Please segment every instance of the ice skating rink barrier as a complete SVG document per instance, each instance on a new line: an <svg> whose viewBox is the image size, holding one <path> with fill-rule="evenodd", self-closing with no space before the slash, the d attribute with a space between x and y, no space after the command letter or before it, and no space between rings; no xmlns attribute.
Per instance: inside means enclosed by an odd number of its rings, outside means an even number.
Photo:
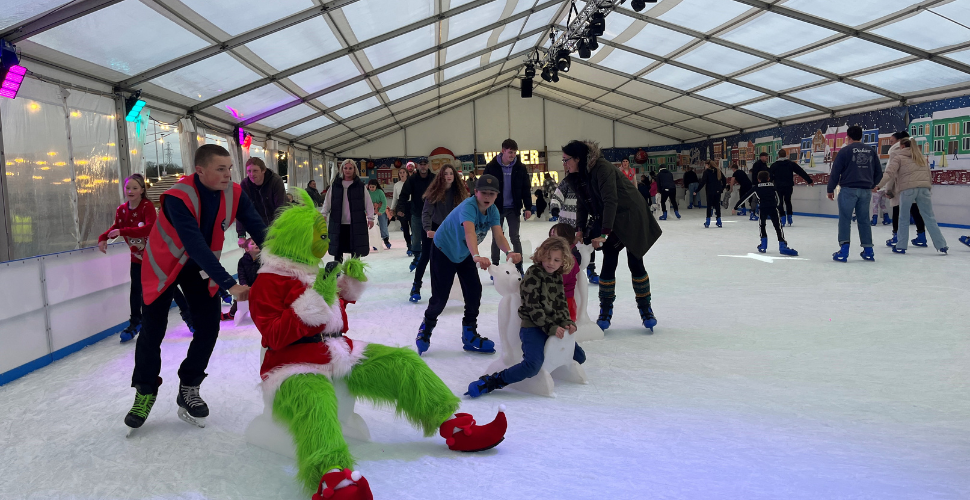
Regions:
<svg viewBox="0 0 970 500"><path fill-rule="evenodd" d="M129 314L130 251L126 244L122 242L108 245L107 254L103 254L94 247L0 263L0 372L0 386L105 338L114 336L128 325ZM226 241L221 260L229 274L235 274L236 264L243 251L236 245L235 228L226 231Z"/></svg>

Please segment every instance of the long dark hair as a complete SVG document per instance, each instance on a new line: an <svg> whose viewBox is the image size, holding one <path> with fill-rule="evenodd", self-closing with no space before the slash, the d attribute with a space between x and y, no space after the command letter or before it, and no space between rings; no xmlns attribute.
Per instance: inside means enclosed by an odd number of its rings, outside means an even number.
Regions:
<svg viewBox="0 0 970 500"><path fill-rule="evenodd" d="M427 200L433 203L437 203L445 199L447 189L445 185L444 174L446 169L450 169L453 174L453 179L452 184L449 189L453 192L453 200L455 208L462 201L469 196L467 187L452 164L446 164L441 167L423 196Z"/></svg>

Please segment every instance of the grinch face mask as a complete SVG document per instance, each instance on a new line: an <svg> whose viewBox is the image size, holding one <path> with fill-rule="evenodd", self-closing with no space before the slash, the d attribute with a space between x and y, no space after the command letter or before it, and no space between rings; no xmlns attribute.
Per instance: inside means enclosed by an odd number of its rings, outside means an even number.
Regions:
<svg viewBox="0 0 970 500"><path fill-rule="evenodd" d="M318 216L314 224L313 231L312 253L316 258L321 259L325 256L329 248L329 242L327 224L325 220L322 216Z"/></svg>
<svg viewBox="0 0 970 500"><path fill-rule="evenodd" d="M280 212L267 231L267 235L263 247L263 252L297 263L312 266L318 266L329 249L329 241L327 224L323 217L316 209L312 200L306 192L298 188L293 188L292 192L297 203L289 206Z"/></svg>

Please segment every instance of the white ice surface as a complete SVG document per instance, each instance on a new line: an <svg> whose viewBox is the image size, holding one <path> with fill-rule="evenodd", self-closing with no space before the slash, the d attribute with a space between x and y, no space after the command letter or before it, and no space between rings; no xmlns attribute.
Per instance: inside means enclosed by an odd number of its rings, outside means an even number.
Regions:
<svg viewBox="0 0 970 500"><path fill-rule="evenodd" d="M748 255L758 243L756 223L728 215L724 229L704 229L697 209L682 211L683 219L660 222L666 232L646 258L659 323L653 336L646 335L635 308L630 276L621 255L615 320L604 341L585 343L589 385L560 384L555 400L507 390L462 403L482 423L492 420L500 403L508 406L509 431L505 443L478 455L450 452L439 437L425 438L390 411L357 404L372 431L373 443L350 443L378 499L845 499L970 499L970 315L967 311L970 251L956 240L965 231L943 229L952 249L949 257L912 246L906 256L892 255L882 243L891 231L885 226L876 227L876 263L862 262L854 230L851 258L847 264L831 262L836 247L836 220L797 216L785 235L805 260L762 261L718 255ZM205 429L191 427L176 418L176 372L191 338L175 313L164 345L161 395L146 425L127 440L122 420L134 397L129 384L135 346L110 338L0 388L0 499L293 499L304 498L295 482L293 461L244 443L244 428L263 408L258 383L259 337L252 324L235 328L226 321L201 392L212 410ZM394 231L392 250L370 257L372 282L363 299L349 310L353 338L411 347L428 297L416 305L407 302L410 278L400 231ZM482 373L493 358L460 350L460 303L450 302L424 358L457 395ZM499 297L486 283L479 332L496 339L495 316ZM523 224L523 237L540 243L551 223L531 221ZM779 256L772 235L768 256ZM596 317L595 298L589 312Z"/></svg>

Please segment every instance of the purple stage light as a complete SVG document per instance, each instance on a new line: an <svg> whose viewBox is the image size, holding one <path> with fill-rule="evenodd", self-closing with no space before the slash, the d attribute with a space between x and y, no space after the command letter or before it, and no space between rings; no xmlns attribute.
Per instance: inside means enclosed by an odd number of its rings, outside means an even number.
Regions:
<svg viewBox="0 0 970 500"><path fill-rule="evenodd" d="M27 70L23 66L17 65L12 65L8 71L0 87L0 96L12 99L16 98L18 92L24 79Z"/></svg>

